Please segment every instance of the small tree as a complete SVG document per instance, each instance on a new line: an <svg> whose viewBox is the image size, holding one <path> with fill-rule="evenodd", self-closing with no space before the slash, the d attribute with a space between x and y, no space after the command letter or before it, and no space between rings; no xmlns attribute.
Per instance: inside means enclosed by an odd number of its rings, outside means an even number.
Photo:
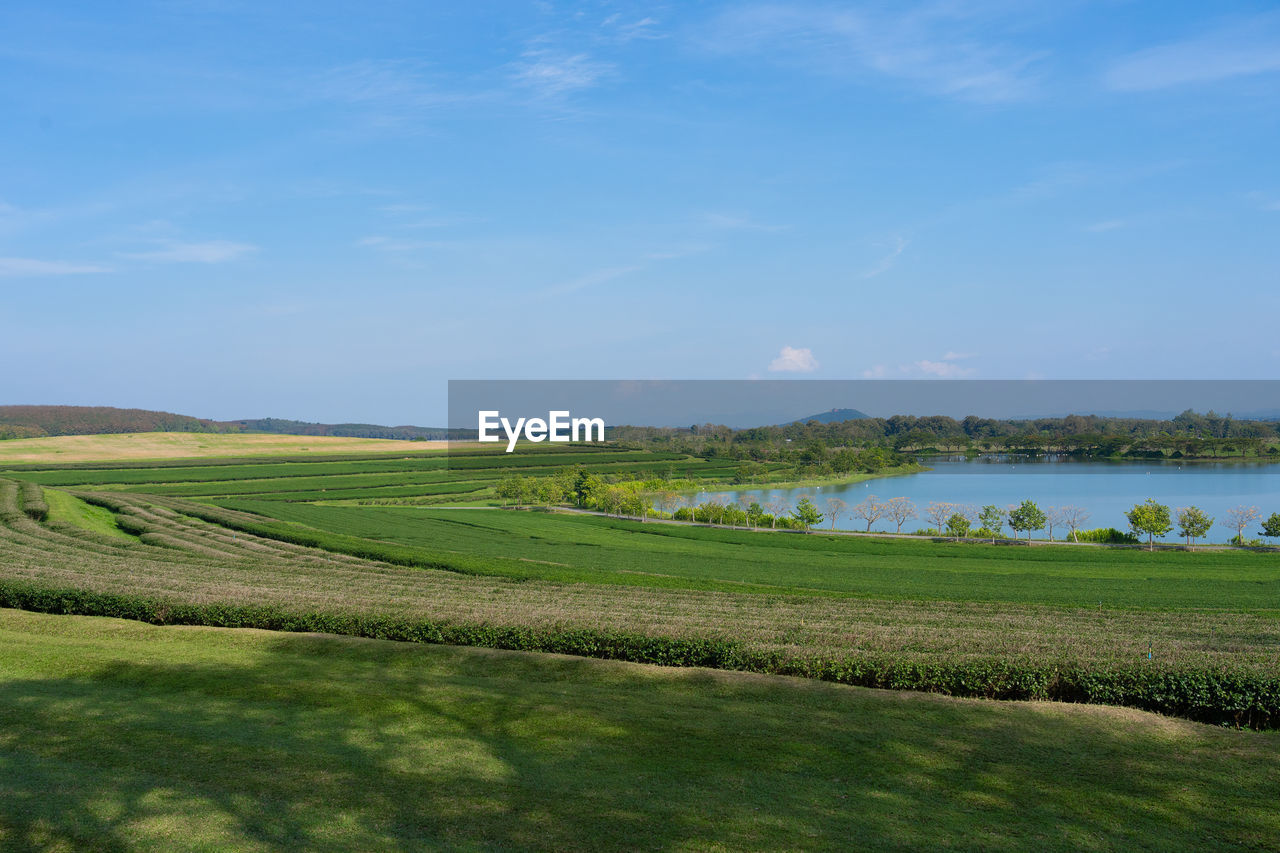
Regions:
<svg viewBox="0 0 1280 853"><path fill-rule="evenodd" d="M1184 508L1179 508L1176 512L1176 519L1178 526L1178 535L1184 537L1188 545L1194 540L1205 536L1214 523L1214 519L1208 516L1198 507L1192 506Z"/></svg>
<svg viewBox="0 0 1280 853"><path fill-rule="evenodd" d="M826 500L825 504L827 512L827 517L830 521L832 530L834 530L838 519L845 511L847 507L847 503L842 499L833 497Z"/></svg>
<svg viewBox="0 0 1280 853"><path fill-rule="evenodd" d="M992 544L995 544L996 536L1001 533L1004 525L1006 515L1005 511L994 505L987 505L982 508L979 518L983 528L992 533Z"/></svg>
<svg viewBox="0 0 1280 853"><path fill-rule="evenodd" d="M1062 515L1062 523L1070 529L1073 541L1078 541L1077 531L1089 519L1090 513L1082 508L1069 505L1060 508Z"/></svg>
<svg viewBox="0 0 1280 853"><path fill-rule="evenodd" d="M1260 510L1255 506L1245 506L1241 505L1228 510L1228 525L1237 531L1235 542L1240 545L1244 544L1243 530L1250 524L1260 518Z"/></svg>
<svg viewBox="0 0 1280 853"><path fill-rule="evenodd" d="M1041 529L1045 526L1047 518L1044 512L1032 501L1028 499L1015 507L1011 508L1008 513L1008 524L1016 532L1026 532L1028 543L1030 543L1032 531Z"/></svg>
<svg viewBox="0 0 1280 853"><path fill-rule="evenodd" d="M521 478L517 475L512 475L503 478L498 484L496 488L497 495L509 504L518 500L521 494Z"/></svg>
<svg viewBox="0 0 1280 853"><path fill-rule="evenodd" d="M968 535L970 528L970 521L962 514L958 512L951 515L947 521L947 533L951 536L958 538L962 538Z"/></svg>
<svg viewBox="0 0 1280 853"><path fill-rule="evenodd" d="M895 497L885 503L885 515L896 523L896 533L901 533L902 526L908 520L918 516L916 505L905 497Z"/></svg>
<svg viewBox="0 0 1280 853"><path fill-rule="evenodd" d="M1270 517L1265 520L1260 535L1270 538L1280 538L1280 513L1273 513Z"/></svg>
<svg viewBox="0 0 1280 853"><path fill-rule="evenodd" d="M1136 505L1133 509L1125 514L1134 533L1148 535L1149 550L1154 550L1154 536L1158 535L1163 536L1171 530L1173 526L1171 520L1169 507L1149 498L1144 503Z"/></svg>
<svg viewBox="0 0 1280 853"><path fill-rule="evenodd" d="M824 518L823 514L818 511L808 496L802 496L798 502L795 508L791 513L792 517L800 524L802 529L807 530L822 522Z"/></svg>
<svg viewBox="0 0 1280 853"><path fill-rule="evenodd" d="M850 510L852 516L866 521L866 531L870 532L873 523L886 514L886 506L874 495L870 496Z"/></svg>
<svg viewBox="0 0 1280 853"><path fill-rule="evenodd" d="M1050 506L1045 508L1046 518L1046 526L1048 538L1050 542L1054 541L1054 527L1065 524L1066 520L1065 513L1066 507L1058 507Z"/></svg>
<svg viewBox="0 0 1280 853"><path fill-rule="evenodd" d="M940 534L945 530L947 521L954 512L954 508L952 504L944 502L932 502L927 507L925 513L925 517L932 522L936 531Z"/></svg>
<svg viewBox="0 0 1280 853"><path fill-rule="evenodd" d="M767 507L771 515L771 528L776 529L778 520L786 510L786 502L779 496L768 501Z"/></svg>

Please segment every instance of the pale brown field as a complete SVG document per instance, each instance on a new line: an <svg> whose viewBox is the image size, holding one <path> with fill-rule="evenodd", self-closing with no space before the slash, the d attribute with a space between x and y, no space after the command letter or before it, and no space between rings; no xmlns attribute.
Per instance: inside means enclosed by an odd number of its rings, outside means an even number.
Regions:
<svg viewBox="0 0 1280 853"><path fill-rule="evenodd" d="M443 451L447 443L443 441L409 442L399 440L262 434L158 433L60 436L43 438L0 441L0 464L158 460L210 457L267 456L301 453L328 454L439 450Z"/></svg>

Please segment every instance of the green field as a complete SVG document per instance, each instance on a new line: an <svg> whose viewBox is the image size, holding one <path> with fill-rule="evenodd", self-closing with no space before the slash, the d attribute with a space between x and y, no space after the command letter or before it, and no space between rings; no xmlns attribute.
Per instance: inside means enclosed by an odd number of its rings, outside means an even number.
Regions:
<svg viewBox="0 0 1280 853"><path fill-rule="evenodd" d="M578 515L479 510L322 506L237 500L220 505L346 535L398 544L442 557L442 549L486 557L523 558L520 577L622 584L728 588L731 584L760 591L908 599L933 599L1117 607L1272 610L1280 613L1280 573L1276 555L1227 551L1178 554L1091 548L1030 548L830 535L736 531Z"/></svg>
<svg viewBox="0 0 1280 853"><path fill-rule="evenodd" d="M578 449L444 457L437 453L18 465L0 474L0 608L132 619L130 623L4 613L0 679L7 696L0 774L19 781L0 809L0 846L477 847L632 848L645 826L644 846L710 848L837 846L851 836L888 846L1119 848L1275 847L1274 810L1259 807L1279 786L1273 733L1220 731L1173 717L1255 729L1280 728L1280 560L1275 553L1017 546L744 530L498 507L492 487L510 472L552 472L565 462L609 479L672 475L715 483L733 475L734 463L631 451ZM1079 704L961 702L927 694ZM147 760L129 759L120 743L144 743ZM678 672L625 665L621 661L698 668ZM199 772L167 756L197 752ZM275 633L218 633L213 627L272 629ZM126 727L118 744L100 720ZM355 505L405 499L414 506Z"/></svg>
<svg viewBox="0 0 1280 853"><path fill-rule="evenodd" d="M0 846L12 849L316 849L527 848L570 850L647 849L981 848L990 850L1271 849L1280 836L1278 735L1233 733L1130 711L1039 703L996 703L875 691L772 677L661 668L553 656L217 629L161 628L116 620L0 612Z"/></svg>

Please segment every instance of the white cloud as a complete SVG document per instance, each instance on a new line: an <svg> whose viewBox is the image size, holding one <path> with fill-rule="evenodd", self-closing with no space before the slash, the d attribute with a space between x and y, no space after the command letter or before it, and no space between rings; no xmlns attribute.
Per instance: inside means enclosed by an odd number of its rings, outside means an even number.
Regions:
<svg viewBox="0 0 1280 853"><path fill-rule="evenodd" d="M597 61L582 53L566 55L544 50L532 50L524 54L525 61L516 66L513 78L515 83L533 91L536 96L543 98L555 98L590 88L613 73L614 65Z"/></svg>
<svg viewBox="0 0 1280 853"><path fill-rule="evenodd" d="M818 364L810 348L795 348L788 346L783 346L780 351L779 356L772 361L767 369L771 372L812 372L818 368Z"/></svg>
<svg viewBox="0 0 1280 853"><path fill-rule="evenodd" d="M1007 102L1027 98L1036 88L1030 68L1044 56L1041 52L1016 49L995 42L990 34L999 30L1001 22L980 4L889 4L890 13L876 12L873 7L851 8L842 5L760 3L736 6L718 19L708 42L711 49L726 53L752 53L828 75L855 79L876 74L906 82L932 94L985 103Z"/></svg>
<svg viewBox="0 0 1280 853"><path fill-rule="evenodd" d="M1131 223L1128 220L1118 219L1099 221L1085 227L1085 230L1092 233L1103 233L1128 227Z"/></svg>
<svg viewBox="0 0 1280 853"><path fill-rule="evenodd" d="M235 260L257 251L257 247L249 244L220 240L195 242L166 241L160 248L142 252L120 253L120 256L128 259L164 263L198 263L209 264L226 262Z"/></svg>
<svg viewBox="0 0 1280 853"><path fill-rule="evenodd" d="M913 364L917 370L924 374L941 378L959 378L971 375L975 372L973 368L967 368L949 361L941 361L919 360Z"/></svg>
<svg viewBox="0 0 1280 853"><path fill-rule="evenodd" d="M110 268L98 265L13 257L0 257L0 277L53 276L87 274L109 272Z"/></svg>
<svg viewBox="0 0 1280 853"><path fill-rule="evenodd" d="M872 379L888 378L892 376L904 378L919 377L923 376L948 379L960 378L975 375L976 369L956 363L977 357L975 353L948 351L939 360L921 359L908 364L902 364L895 368L890 368L883 364L877 364L862 371L863 378Z"/></svg>
<svg viewBox="0 0 1280 853"><path fill-rule="evenodd" d="M1150 91L1182 85L1213 82L1226 79L1280 71L1280 13L1273 12L1229 24L1200 36L1139 51L1119 60L1104 75L1104 82L1112 89L1131 92Z"/></svg>

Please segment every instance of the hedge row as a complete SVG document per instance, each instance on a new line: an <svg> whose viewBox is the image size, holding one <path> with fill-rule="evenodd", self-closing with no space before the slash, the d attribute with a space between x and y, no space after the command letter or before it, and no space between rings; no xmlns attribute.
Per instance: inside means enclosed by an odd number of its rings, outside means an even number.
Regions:
<svg viewBox="0 0 1280 853"><path fill-rule="evenodd" d="M36 521L43 522L48 518L49 508L45 500L42 488L38 484L27 482L22 482L19 487L20 503L25 514Z"/></svg>
<svg viewBox="0 0 1280 853"><path fill-rule="evenodd" d="M994 659L926 662L870 656L836 659L757 651L723 637L679 638L581 628L548 629L440 622L379 615L291 610L274 606L181 603L149 597L43 587L26 582L0 581L0 606L41 612L125 618L160 625L195 625L325 633L400 641L557 653L671 666L694 666L806 677L859 686L1010 700L1046 700L1128 706L1208 723L1265 729L1280 728L1280 677L1241 672L1132 666L1092 669L1068 666L1036 665Z"/></svg>

